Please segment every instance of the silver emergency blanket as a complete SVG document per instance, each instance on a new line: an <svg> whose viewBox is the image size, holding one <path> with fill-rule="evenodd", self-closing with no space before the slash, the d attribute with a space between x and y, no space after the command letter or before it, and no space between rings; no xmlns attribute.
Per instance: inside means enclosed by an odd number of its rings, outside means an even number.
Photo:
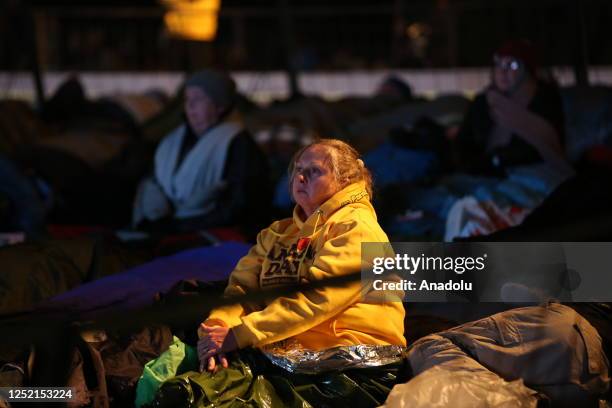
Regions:
<svg viewBox="0 0 612 408"><path fill-rule="evenodd" d="M336 347L322 350L310 350L302 348L299 344L295 343L280 342L267 346L262 350L268 359L274 364L292 373L307 374L318 374L323 372L353 368L362 368L383 366L401 361L406 352L406 348L399 346L361 345Z"/></svg>

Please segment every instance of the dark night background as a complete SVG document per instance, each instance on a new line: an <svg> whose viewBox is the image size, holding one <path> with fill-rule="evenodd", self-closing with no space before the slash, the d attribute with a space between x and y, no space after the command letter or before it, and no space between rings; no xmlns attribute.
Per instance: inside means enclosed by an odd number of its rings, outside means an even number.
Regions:
<svg viewBox="0 0 612 408"><path fill-rule="evenodd" d="M418 0L414 1L386 0L376 2L361 0L331 2L320 0L222 0L217 37L212 43L205 43L172 39L166 33L163 22L164 7L156 1L80 1L6 0L0 7L0 70L24 70L28 68L32 40L36 42L41 66L44 70L145 71L184 70L210 65L236 70L279 70L285 66L284 39L280 16L283 4L288 7L293 35L291 61L301 71L394 68L434 68L488 66L491 52L501 42L510 37L528 37L540 50L544 65L571 66L576 62L578 41L584 44L589 65L612 65L612 48L605 39L612 38L612 25L608 23L612 12L612 2L605 0L574 1L570 0L507 1L469 0ZM579 29L579 20L584 22L582 34Z"/></svg>

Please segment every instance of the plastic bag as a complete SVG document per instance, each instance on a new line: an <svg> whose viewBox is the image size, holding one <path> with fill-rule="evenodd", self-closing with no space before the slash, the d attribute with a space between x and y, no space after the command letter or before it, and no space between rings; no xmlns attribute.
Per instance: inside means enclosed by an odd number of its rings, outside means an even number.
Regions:
<svg viewBox="0 0 612 408"><path fill-rule="evenodd" d="M525 386L522 380L507 382L492 372L468 370L450 366L434 366L418 375L408 382L394 386L387 398L384 408L440 408L444 407L463 408L536 408L538 403L537 392Z"/></svg>
<svg viewBox="0 0 612 408"><path fill-rule="evenodd" d="M138 382L136 392L135 406L140 407L152 401L158 389L163 382L183 372L197 369L199 364L196 350L192 347L183 343L175 336L174 340L167 350L157 358L147 363Z"/></svg>
<svg viewBox="0 0 612 408"><path fill-rule="evenodd" d="M333 407L373 408L379 406L386 398L397 378L398 365L352 369L342 372L335 371L312 375L291 373L273 364L259 349L244 349L237 352L229 353L230 366L215 373L191 371L182 373L163 382L148 407L160 408L169 407L208 408L236 408L253 407L264 408L287 407L292 408Z"/></svg>

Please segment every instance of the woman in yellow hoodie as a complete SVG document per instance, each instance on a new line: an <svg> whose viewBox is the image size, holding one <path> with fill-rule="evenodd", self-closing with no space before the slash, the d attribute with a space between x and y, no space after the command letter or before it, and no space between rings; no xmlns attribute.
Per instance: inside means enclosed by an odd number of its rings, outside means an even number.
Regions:
<svg viewBox="0 0 612 408"><path fill-rule="evenodd" d="M388 242L388 238L379 225L370 200L372 193L371 176L355 149L340 140L322 139L302 149L295 155L290 167L290 191L296 203L292 218L277 221L259 233L256 245L241 259L232 273L225 294L231 296L282 286L296 285L359 272L361 268L361 242ZM361 282L357 281L341 287L327 287L298 292L292 295L280 297L256 305L236 304L215 309L199 328L198 354L203 368L214 371L219 364L224 367L229 366L224 353L249 346L258 347L290 338L306 349L320 349L361 344L386 345L405 345L403 334L404 311L401 302L369 302L365 300Z"/></svg>

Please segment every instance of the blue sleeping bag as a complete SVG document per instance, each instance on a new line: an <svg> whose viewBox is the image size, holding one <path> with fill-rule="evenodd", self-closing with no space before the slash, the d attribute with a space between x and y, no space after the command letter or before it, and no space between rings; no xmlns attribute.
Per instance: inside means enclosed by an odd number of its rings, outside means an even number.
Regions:
<svg viewBox="0 0 612 408"><path fill-rule="evenodd" d="M57 296L42 304L39 310L46 311L61 310L81 319L88 319L93 318L102 313L131 310L153 304L155 294L167 291L180 280L195 279L202 281L217 281L227 279L241 257L245 256L252 245L243 243L228 242L217 245L188 250L144 264L121 273L106 277L83 285Z"/></svg>

